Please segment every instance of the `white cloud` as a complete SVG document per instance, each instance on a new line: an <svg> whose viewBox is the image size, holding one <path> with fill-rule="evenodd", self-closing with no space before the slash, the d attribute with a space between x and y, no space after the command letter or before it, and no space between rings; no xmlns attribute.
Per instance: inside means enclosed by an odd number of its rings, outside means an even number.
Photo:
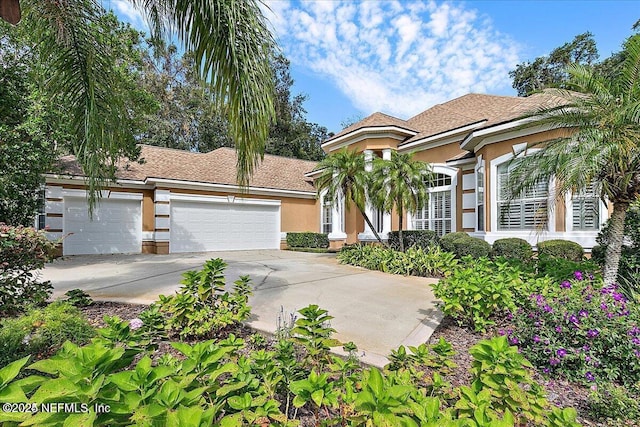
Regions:
<svg viewBox="0 0 640 427"><path fill-rule="evenodd" d="M519 46L509 38L496 31L489 20L463 4L449 2L421 1L298 1L271 0L267 2L272 12L265 13L276 30L280 44L291 61L329 79L365 114L380 111L406 118L420 112L436 103L442 102L469 92L498 92L510 86L508 71L518 63Z"/></svg>
<svg viewBox="0 0 640 427"><path fill-rule="evenodd" d="M144 18L142 14L133 6L131 2L124 0L112 0L111 2L102 2L107 8L111 7L121 18L123 18L130 23L136 28L147 31L148 27Z"/></svg>

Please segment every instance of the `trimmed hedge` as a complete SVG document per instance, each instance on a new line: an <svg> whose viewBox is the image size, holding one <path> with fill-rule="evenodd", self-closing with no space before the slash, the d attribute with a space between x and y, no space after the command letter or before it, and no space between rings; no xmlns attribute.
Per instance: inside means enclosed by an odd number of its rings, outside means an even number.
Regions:
<svg viewBox="0 0 640 427"><path fill-rule="evenodd" d="M291 248L328 248L329 246L328 234L309 232L288 232L286 238L287 246Z"/></svg>
<svg viewBox="0 0 640 427"><path fill-rule="evenodd" d="M455 242L461 239L471 238L467 233L463 232L451 232L453 233L448 233L443 236L439 238L439 243L442 249L449 252L454 252L455 248L454 246Z"/></svg>
<svg viewBox="0 0 640 427"><path fill-rule="evenodd" d="M538 243L538 254L544 256L548 256L552 258L561 258L576 262L583 260L584 250L580 244L570 241L557 239L555 240L550 240Z"/></svg>
<svg viewBox="0 0 640 427"><path fill-rule="evenodd" d="M518 238L506 238L502 239L498 239L493 243L492 252L493 257L504 257L510 259L516 259L522 261L529 261L533 255L532 247L526 240Z"/></svg>
<svg viewBox="0 0 640 427"><path fill-rule="evenodd" d="M445 251L454 253L459 258L469 255L474 258L487 257L491 254L491 245L487 242L481 239L472 237L464 232L456 232L452 233L449 233L440 238L440 246Z"/></svg>
<svg viewBox="0 0 640 427"><path fill-rule="evenodd" d="M403 230L403 237L405 250L411 247L418 247L426 250L428 247L437 246L439 242L439 238L436 232L431 230ZM388 233L388 243L390 247L395 250L400 250L400 246L399 231L393 231Z"/></svg>

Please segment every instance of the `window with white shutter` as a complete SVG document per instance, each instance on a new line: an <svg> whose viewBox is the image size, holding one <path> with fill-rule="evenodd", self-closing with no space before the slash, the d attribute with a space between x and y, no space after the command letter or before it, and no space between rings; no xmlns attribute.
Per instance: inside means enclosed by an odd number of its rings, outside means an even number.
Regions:
<svg viewBox="0 0 640 427"><path fill-rule="evenodd" d="M332 229L332 211L333 205L329 197L326 195L322 197L322 212L321 210L322 217L321 219L322 233L331 233Z"/></svg>
<svg viewBox="0 0 640 427"><path fill-rule="evenodd" d="M595 230L599 229L599 199L596 194L594 186L593 185L581 193L573 195L572 202L573 207L572 214L573 230Z"/></svg>
<svg viewBox="0 0 640 427"><path fill-rule="evenodd" d="M498 208L498 230L531 230L535 229L546 228L548 212L548 183L541 181L533 188L526 191L518 197L510 198L512 194L508 185L510 171L507 164L503 164L497 167L498 178L497 176L498 190L497 200Z"/></svg>

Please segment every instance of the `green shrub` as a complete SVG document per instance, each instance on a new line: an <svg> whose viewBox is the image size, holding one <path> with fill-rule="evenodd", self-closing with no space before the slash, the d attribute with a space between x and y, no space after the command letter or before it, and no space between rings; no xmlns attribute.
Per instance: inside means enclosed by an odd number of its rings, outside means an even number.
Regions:
<svg viewBox="0 0 640 427"><path fill-rule="evenodd" d="M556 240L550 240L539 242L537 246L539 255L548 256L554 258L559 258L566 259L571 261L578 262L583 259L584 249L577 243L571 241L558 239Z"/></svg>
<svg viewBox="0 0 640 427"><path fill-rule="evenodd" d="M464 232L456 232L446 234L440 238L440 245L443 250L449 252L454 253L459 259L469 255L474 258L487 257L491 254L491 245L482 239L472 237Z"/></svg>
<svg viewBox="0 0 640 427"><path fill-rule="evenodd" d="M327 234L310 232L288 232L286 238L287 246L293 248L329 248L329 242Z"/></svg>
<svg viewBox="0 0 640 427"><path fill-rule="evenodd" d="M201 271L189 271L183 274L182 287L174 296L160 296L159 310L166 315L166 328L171 332L176 333L183 337L211 337L223 328L246 320L251 312L248 303L248 297L252 294L249 276L241 276L234 284L234 289L232 293L225 289L226 281L223 273L227 265L221 258L206 261Z"/></svg>
<svg viewBox="0 0 640 427"><path fill-rule="evenodd" d="M434 287L435 296L443 301L443 312L451 316L462 324L468 324L478 331L484 330L487 326L495 323L492 318L500 313L515 312L518 306L518 302L523 296L528 295L530 289L538 289L548 286L548 279L532 279L523 271L507 262L493 261L486 258L473 259L467 256L464 267L455 269L451 275L439 281Z"/></svg>
<svg viewBox="0 0 640 427"><path fill-rule="evenodd" d="M455 248L454 243L459 240L466 239L470 237L467 233L463 232L451 232L453 233L448 233L443 236L439 238L439 244L444 251L455 253Z"/></svg>
<svg viewBox="0 0 640 427"><path fill-rule="evenodd" d="M596 263L591 260L583 260L578 262L561 258L552 257L548 255L543 254L538 256L535 266L537 275L541 277L546 276L550 278L555 283L560 283L568 277L571 277L575 271L580 271L588 275L596 275L599 269Z"/></svg>
<svg viewBox="0 0 640 427"><path fill-rule="evenodd" d="M581 271L575 271L569 280L561 282L545 292L534 292L527 299L529 303L515 317L515 329L506 332L511 342L519 345L522 352L532 363L545 373L558 374L575 381L586 383L601 382L613 382L630 385L640 381L640 307L626 299L619 291L617 285L604 286L601 280L591 278Z"/></svg>
<svg viewBox="0 0 640 427"><path fill-rule="evenodd" d="M640 419L640 395L634 392L627 387L604 383L597 386L589 395L589 412L594 419L600 420L604 419L615 420L636 420Z"/></svg>
<svg viewBox="0 0 640 427"><path fill-rule="evenodd" d="M0 317L15 314L24 310L27 305L43 305L51 294L52 287L49 282L38 282L35 270L43 268L45 263L52 260L56 244L48 240L44 233L28 227L15 227L0 223Z"/></svg>
<svg viewBox="0 0 640 427"><path fill-rule="evenodd" d="M502 239L499 239L494 242L492 246L492 257L501 257L519 260L525 262L531 260L533 253L531 245L526 240L518 238L506 238Z"/></svg>
<svg viewBox="0 0 640 427"><path fill-rule="evenodd" d="M439 238L436 232L431 230L403 230L403 237L405 250L411 247L419 247L423 249L438 245ZM388 243L391 248L395 250L400 250L399 231L393 231L388 233Z"/></svg>
<svg viewBox="0 0 640 427"><path fill-rule="evenodd" d="M74 306L80 308L89 306L93 304L93 301L89 294L84 291L80 289L73 289L66 292L65 295L67 298L65 301Z"/></svg>
<svg viewBox="0 0 640 427"><path fill-rule="evenodd" d="M67 339L83 345L96 333L79 310L66 302L55 302L43 308L35 308L20 317L0 320L0 367L30 354L37 358L51 356Z"/></svg>

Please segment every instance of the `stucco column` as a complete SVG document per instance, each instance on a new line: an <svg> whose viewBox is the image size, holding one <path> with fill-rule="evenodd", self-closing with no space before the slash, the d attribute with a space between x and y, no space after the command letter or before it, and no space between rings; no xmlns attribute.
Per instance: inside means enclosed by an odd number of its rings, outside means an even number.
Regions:
<svg viewBox="0 0 640 427"><path fill-rule="evenodd" d="M381 235L382 239L388 239L388 234L392 229L391 213L383 213L383 229ZM386 148L388 149L383 149L382 154L382 159L386 161L391 160L391 148Z"/></svg>
<svg viewBox="0 0 640 427"><path fill-rule="evenodd" d="M373 150L364 150L365 166L365 172L372 172ZM364 227L364 232L358 235L359 240L370 240L375 238L371 229L365 220ZM373 221L373 209L368 200L365 207L365 212L371 221Z"/></svg>

